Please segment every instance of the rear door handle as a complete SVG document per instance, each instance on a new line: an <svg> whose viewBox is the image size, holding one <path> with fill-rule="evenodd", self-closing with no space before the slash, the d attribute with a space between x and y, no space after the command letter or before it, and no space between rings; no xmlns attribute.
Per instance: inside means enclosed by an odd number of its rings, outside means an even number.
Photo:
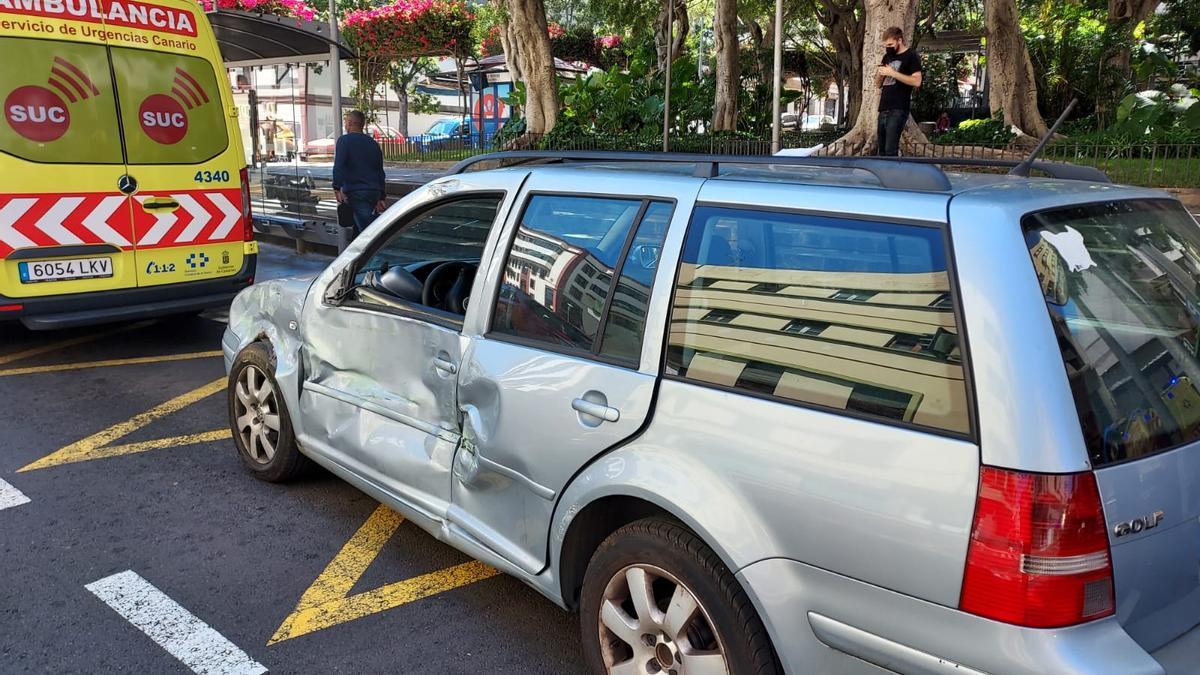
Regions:
<svg viewBox="0 0 1200 675"><path fill-rule="evenodd" d="M433 363L435 368L450 375L455 375L457 372L457 366L451 361L449 359L439 355L434 359Z"/></svg>
<svg viewBox="0 0 1200 675"><path fill-rule="evenodd" d="M142 202L143 209L148 210L173 210L179 208L179 203L173 199L152 197Z"/></svg>
<svg viewBox="0 0 1200 675"><path fill-rule="evenodd" d="M616 408L603 404L590 401L583 398L577 398L572 401L572 408L580 413L604 420L608 422L617 422L620 417L620 411Z"/></svg>

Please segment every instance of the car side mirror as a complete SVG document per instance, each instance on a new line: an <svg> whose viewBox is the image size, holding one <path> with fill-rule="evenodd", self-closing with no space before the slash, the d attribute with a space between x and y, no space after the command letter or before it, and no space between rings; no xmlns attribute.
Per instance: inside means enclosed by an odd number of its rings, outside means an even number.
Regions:
<svg viewBox="0 0 1200 675"><path fill-rule="evenodd" d="M330 304L337 304L344 298L353 286L354 270L352 265L348 265L339 271L333 282L327 287L325 295L325 301Z"/></svg>

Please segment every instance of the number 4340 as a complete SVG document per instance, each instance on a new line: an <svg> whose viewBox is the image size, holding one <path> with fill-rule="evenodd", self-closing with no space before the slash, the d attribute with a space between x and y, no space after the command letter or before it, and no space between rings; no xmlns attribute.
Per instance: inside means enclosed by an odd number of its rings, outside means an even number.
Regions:
<svg viewBox="0 0 1200 675"><path fill-rule="evenodd" d="M220 182L228 182L230 179L230 173L227 171L210 171L204 170L202 171L197 171L194 177L194 181L203 183Z"/></svg>

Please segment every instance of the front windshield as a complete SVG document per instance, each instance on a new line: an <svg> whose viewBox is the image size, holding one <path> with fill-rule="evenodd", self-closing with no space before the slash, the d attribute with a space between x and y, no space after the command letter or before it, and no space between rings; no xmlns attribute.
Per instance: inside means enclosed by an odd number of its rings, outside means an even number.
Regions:
<svg viewBox="0 0 1200 675"><path fill-rule="evenodd" d="M1058 337L1085 439L1094 466L1139 458L1200 439L1200 304L1197 293L1200 276L1200 227L1177 202L1165 200L1137 200L1083 205L1033 214L1024 218L1025 237Z"/></svg>

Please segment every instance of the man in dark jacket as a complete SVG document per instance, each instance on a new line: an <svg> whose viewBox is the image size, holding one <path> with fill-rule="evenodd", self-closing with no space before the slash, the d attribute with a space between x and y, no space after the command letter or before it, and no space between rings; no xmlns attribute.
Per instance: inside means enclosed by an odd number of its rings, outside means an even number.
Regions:
<svg viewBox="0 0 1200 675"><path fill-rule="evenodd" d="M898 156L901 136L910 114L912 91L922 84L921 59L916 50L908 47L905 41L902 29L898 27L890 27L884 33L882 42L886 52L875 72L875 83L880 89L877 153L881 156Z"/></svg>
<svg viewBox="0 0 1200 675"><path fill-rule="evenodd" d="M346 204L353 210L356 235L362 232L386 206L385 196L385 178L382 152L377 142L369 135L364 133L365 117L361 111L353 110L344 115L344 128L346 133L339 137L336 143L333 173L333 186L338 204Z"/></svg>

